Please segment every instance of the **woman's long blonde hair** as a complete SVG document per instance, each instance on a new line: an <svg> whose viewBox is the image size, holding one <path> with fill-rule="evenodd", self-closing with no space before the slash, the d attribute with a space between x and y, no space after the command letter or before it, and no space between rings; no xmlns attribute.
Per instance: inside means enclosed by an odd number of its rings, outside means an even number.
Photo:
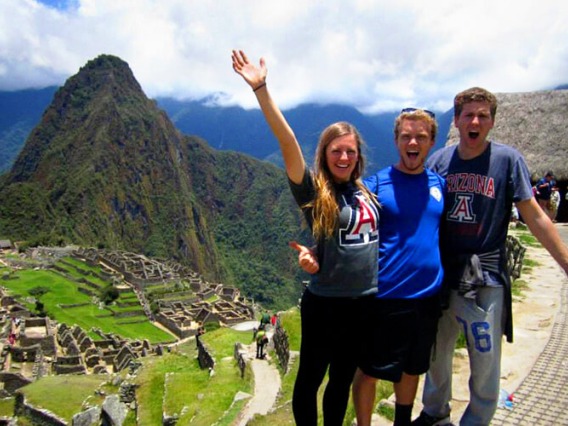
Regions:
<svg viewBox="0 0 568 426"><path fill-rule="evenodd" d="M355 127L349 123L345 122L337 122L330 125L321 133L315 155L313 177L315 188L315 199L304 207L312 207L313 225L312 232L316 241L322 238L327 238L331 237L338 226L339 210L333 178L328 166L326 159L326 150L328 145L337 138L346 135L353 134L357 143L357 148L358 160L355 168L350 178L350 182L354 183L370 201L376 202L376 197L368 191L361 181L361 177L363 173L365 164L365 158L362 152L364 141Z"/></svg>

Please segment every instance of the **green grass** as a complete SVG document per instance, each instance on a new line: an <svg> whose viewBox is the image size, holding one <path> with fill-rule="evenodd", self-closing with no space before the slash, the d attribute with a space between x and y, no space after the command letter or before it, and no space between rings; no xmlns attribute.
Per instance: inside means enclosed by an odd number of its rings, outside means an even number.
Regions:
<svg viewBox="0 0 568 426"><path fill-rule="evenodd" d="M101 290L110 284L96 276L90 275L85 275L77 270L77 269L73 267L60 262L59 261L56 265L60 268L65 270L65 273L73 278L78 281L82 279L86 279L91 283L95 285ZM93 290L95 289L90 289Z"/></svg>
<svg viewBox="0 0 568 426"><path fill-rule="evenodd" d="M74 414L82 411L83 404L87 401L93 406L102 404L103 398L94 394L94 391L109 379L109 375L63 375L61 376L47 376L20 389L29 403L35 407L46 409L61 418L70 422Z"/></svg>
<svg viewBox="0 0 568 426"><path fill-rule="evenodd" d="M30 289L39 286L46 287L51 290L40 298L49 316L61 323L65 323L70 326L76 324L89 333L92 327L97 327L107 333L114 333L130 339L148 339L151 343L170 342L176 341L174 337L157 327L147 320L143 323L129 324L124 324L125 318L118 318L110 316L111 312L107 309L101 309L96 305L91 303L91 297L78 291L77 284L50 270L19 270L12 274L12 279L3 281L3 285L8 288L11 294L20 298L28 298ZM86 306L70 307L60 305L83 304L90 303ZM34 304L29 302L25 305L33 312L35 308ZM96 335L90 333L92 338L97 339ZM122 308L122 310L129 310L129 308ZM132 321L132 317L127 319Z"/></svg>
<svg viewBox="0 0 568 426"><path fill-rule="evenodd" d="M530 272L533 268L541 265L541 263L535 260L525 257L523 261L522 273L523 272Z"/></svg>
<svg viewBox="0 0 568 426"><path fill-rule="evenodd" d="M166 374L196 370L196 361L188 357L178 354L166 354L161 357L150 357L142 360L143 366L135 379L135 383L140 386L137 390L138 412L139 423L151 425L158 424L162 424L163 406L163 397L165 390L165 384ZM189 391L193 386L193 382L188 382L187 390L180 395L189 395Z"/></svg>
<svg viewBox="0 0 568 426"><path fill-rule="evenodd" d="M301 343L301 325L300 312L298 308L294 307L280 314L280 322L282 326L286 331L288 336L289 346L290 350L299 351Z"/></svg>
<svg viewBox="0 0 568 426"><path fill-rule="evenodd" d="M92 266L85 262L80 260L73 257L66 257L62 259L68 264L73 265L79 269L92 272L96 274L100 274L102 272L102 268L99 266Z"/></svg>
<svg viewBox="0 0 568 426"><path fill-rule="evenodd" d="M526 226L522 226L515 228L510 228L508 233L514 236L519 239L522 244L526 246L537 247L541 247L541 244Z"/></svg>
<svg viewBox="0 0 568 426"><path fill-rule="evenodd" d="M530 274L534 268L542 265L537 261L528 257L526 252L521 270L521 277L513 281L512 286L512 295L517 298L523 298L523 292L528 286L527 280L523 279L523 275ZM524 228L518 228L510 229L509 233L519 239L524 246L537 247L543 247L539 242L526 227Z"/></svg>
<svg viewBox="0 0 568 426"><path fill-rule="evenodd" d="M537 247L541 246L540 242L529 232L522 232L517 235L517 236L523 245L528 246Z"/></svg>
<svg viewBox="0 0 568 426"><path fill-rule="evenodd" d="M0 399L0 416L11 417L13 416L14 412L15 399L12 397L13 398L8 398Z"/></svg>
<svg viewBox="0 0 568 426"><path fill-rule="evenodd" d="M231 405L236 394L240 391L252 393L254 383L249 370L243 379L233 357L233 350L236 342L248 343L250 339L250 332L241 332L226 328L222 328L206 333L202 338L205 344L212 352L216 361L215 374L211 377L208 370L201 370L196 359L195 341L191 341L182 345L161 357L152 357L144 360L144 366L136 379L137 383L141 385L138 389L137 394L139 404L138 415L140 424L161 424L163 412L169 416L178 415L178 424L188 424L207 425L213 424L221 418L230 424L246 402L241 402L231 409Z"/></svg>

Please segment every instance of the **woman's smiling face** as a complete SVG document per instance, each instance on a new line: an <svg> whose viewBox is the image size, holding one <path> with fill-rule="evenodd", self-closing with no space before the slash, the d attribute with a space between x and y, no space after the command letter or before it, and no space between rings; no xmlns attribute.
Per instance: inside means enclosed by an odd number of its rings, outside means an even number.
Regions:
<svg viewBox="0 0 568 426"><path fill-rule="evenodd" d="M352 174L356 167L359 159L358 145L354 134L348 134L336 138L330 142L325 151L327 167L335 182L342 183L350 181Z"/></svg>

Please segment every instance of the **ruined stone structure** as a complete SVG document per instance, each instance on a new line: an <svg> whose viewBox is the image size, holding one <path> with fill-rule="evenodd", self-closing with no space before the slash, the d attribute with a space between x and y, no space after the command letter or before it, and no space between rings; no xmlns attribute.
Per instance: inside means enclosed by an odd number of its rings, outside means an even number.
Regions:
<svg viewBox="0 0 568 426"><path fill-rule="evenodd" d="M506 244L508 261L508 267L510 276L512 280L518 279L521 275L521 271L524 257L526 249L521 243L518 239L512 236L507 236Z"/></svg>
<svg viewBox="0 0 568 426"><path fill-rule="evenodd" d="M212 321L217 321L225 325L230 325L254 318L254 311L241 297L239 289L225 286L219 283L207 283L199 274L175 262L150 259L145 256L127 252L98 250L90 248L79 248L73 254L77 257L82 259L93 265L99 264L106 268L113 273L120 275L134 290L147 317L158 322L172 332L176 337L181 339L193 336L197 333L197 328L202 324ZM190 291L167 292L168 299L157 299L158 312L154 314L151 309L146 292L151 285L179 283L183 282L188 283ZM206 300L219 299L211 304Z"/></svg>
<svg viewBox="0 0 568 426"><path fill-rule="evenodd" d="M289 363L290 353L289 347L288 336L284 328L281 327L280 320L277 320L275 327L274 333L272 338L274 346L274 349L276 353L281 367L283 371L287 372Z"/></svg>
<svg viewBox="0 0 568 426"><path fill-rule="evenodd" d="M16 412L43 424L59 425L62 420L41 409L37 409L27 404L17 390L45 375L52 374L108 374L123 371L138 363L138 359L149 355L162 353L162 345L153 346L147 341L133 341L99 330L93 330L100 338L91 338L87 332L77 325L58 324L48 318L33 316L25 307L9 296L0 287L0 344L13 336L13 343L2 347L0 354L0 397L17 394ZM72 252L66 251L56 252L56 258L60 260L71 254L91 265L100 265L106 272L96 275L99 279L111 283L122 291L134 291L142 309L148 318L157 321L179 338L197 336L199 328L208 322L217 322L224 326L254 319L254 311L241 296L239 289L216 283L209 283L197 274L172 262L163 262L130 253L104 251L78 248ZM89 280L90 271L82 271L76 265L62 261L67 267L77 269L85 278L78 279L64 267L56 268L58 273L79 284L90 296L99 297L101 286ZM201 368L213 370L216 360L197 337L198 358ZM112 410L98 407L78 414L76 421L82 424L90 419L106 419ZM121 387L120 404L135 406L135 386ZM53 268L55 264L48 262L51 250L39 248L33 251L34 259L41 261L41 268ZM125 302L129 308L135 305L132 298ZM123 313L115 308L112 315L119 316ZM153 313L148 301L152 301ZM2 279L11 279L8 274ZM247 367L243 363L241 371Z"/></svg>
<svg viewBox="0 0 568 426"><path fill-rule="evenodd" d="M70 327L65 324L58 324L46 317L34 317L19 304L17 310L10 304L14 302L0 287L0 339L6 343L1 346L0 359L0 381L3 389L0 394L12 394L21 387L45 375L52 374L96 374L118 372L126 368L138 358L147 356L156 352L148 341L132 341L113 334L95 330L101 339L95 341L82 329L77 326Z"/></svg>
<svg viewBox="0 0 568 426"><path fill-rule="evenodd" d="M196 338L196 341L198 353L198 361L201 369L213 369L215 365L215 361L207 348L201 341L199 338Z"/></svg>

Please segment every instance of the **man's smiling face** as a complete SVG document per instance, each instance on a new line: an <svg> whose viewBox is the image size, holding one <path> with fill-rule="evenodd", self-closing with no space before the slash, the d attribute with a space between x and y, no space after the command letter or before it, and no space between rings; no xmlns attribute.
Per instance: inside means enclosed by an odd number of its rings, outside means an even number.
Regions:
<svg viewBox="0 0 568 426"><path fill-rule="evenodd" d="M423 172L425 160L430 150L433 146L435 142L432 137L430 124L423 120L403 119L400 124L398 137L395 142L399 153L399 161L397 165L397 169L405 173L412 174L418 174Z"/></svg>

